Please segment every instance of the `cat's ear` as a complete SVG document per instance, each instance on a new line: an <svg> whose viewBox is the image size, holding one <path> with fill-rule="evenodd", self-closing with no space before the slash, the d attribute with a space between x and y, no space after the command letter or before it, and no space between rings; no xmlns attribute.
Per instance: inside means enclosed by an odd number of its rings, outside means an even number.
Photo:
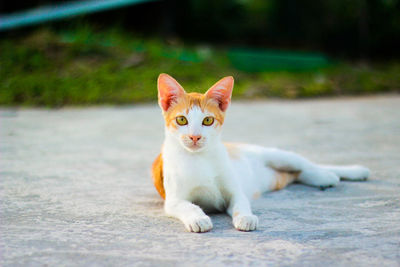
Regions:
<svg viewBox="0 0 400 267"><path fill-rule="evenodd" d="M158 100L159 104L163 111L167 111L173 102L177 100L180 97L185 94L185 92L182 86L173 78L167 74L163 73L159 75L158 80Z"/></svg>
<svg viewBox="0 0 400 267"><path fill-rule="evenodd" d="M217 101L219 105L219 107L224 113L228 107L230 103L233 88L234 84L234 80L232 76L227 76L229 77L225 77L220 80L215 84L206 92L206 96L213 99Z"/></svg>

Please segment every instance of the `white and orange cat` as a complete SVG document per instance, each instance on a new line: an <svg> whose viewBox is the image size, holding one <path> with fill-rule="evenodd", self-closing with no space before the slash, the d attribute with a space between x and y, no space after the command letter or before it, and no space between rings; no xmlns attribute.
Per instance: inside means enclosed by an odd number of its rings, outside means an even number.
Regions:
<svg viewBox="0 0 400 267"><path fill-rule="evenodd" d="M164 206L166 214L182 221L188 231L197 232L203 232L210 231L213 226L211 219L205 212L226 212L232 217L234 228L243 231L251 231L257 229L258 219L252 212L250 202L264 192L281 189L294 181L313 186L324 188L338 185L340 178L350 180L366 180L369 175L369 170L361 166L332 166L318 165L294 153L272 148L243 144L226 144L221 141L221 131L227 109L230 103L234 81L233 77L225 77L212 86L205 94L193 93L186 93L180 84L168 74L160 74L158 81L158 94L159 102L165 121L165 139L161 153L153 163L152 173L156 189L165 200Z"/></svg>

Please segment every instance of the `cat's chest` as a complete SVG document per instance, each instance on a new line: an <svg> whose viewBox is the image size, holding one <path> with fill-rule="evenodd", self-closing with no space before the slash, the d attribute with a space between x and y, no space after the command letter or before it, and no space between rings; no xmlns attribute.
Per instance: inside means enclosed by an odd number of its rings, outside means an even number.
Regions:
<svg viewBox="0 0 400 267"><path fill-rule="evenodd" d="M205 212L222 211L226 208L225 200L221 191L221 186L220 175L216 169L211 166L213 165L206 162L198 162L190 166L191 165L187 165L188 168L183 169L181 173L171 178L175 186L175 193L179 196L187 200L200 206Z"/></svg>
<svg viewBox="0 0 400 267"><path fill-rule="evenodd" d="M217 163L217 159L204 157L180 157L179 155L171 156L167 154L166 156L170 156L165 158L165 184L167 191L174 191L175 193L188 198L196 199L203 194L208 195L212 195L218 198L220 194L220 183L219 178L221 175L221 171Z"/></svg>
<svg viewBox="0 0 400 267"><path fill-rule="evenodd" d="M180 183L187 184L193 184L193 186L204 186L214 184L215 178L219 175L219 171L215 164L215 160L207 158L199 157L171 157L165 160L166 166L166 172Z"/></svg>

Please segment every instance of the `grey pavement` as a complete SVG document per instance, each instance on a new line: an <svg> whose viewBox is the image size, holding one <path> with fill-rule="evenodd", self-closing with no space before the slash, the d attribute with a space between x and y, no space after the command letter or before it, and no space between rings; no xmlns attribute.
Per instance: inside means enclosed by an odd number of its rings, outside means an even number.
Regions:
<svg viewBox="0 0 400 267"><path fill-rule="evenodd" d="M0 187L1 193L0 266L284 266L400 266L400 97L395 95L373 97L286 101L275 100L246 102L234 101L228 113L223 134L224 140L252 143L292 150L320 163L345 164L363 164L372 170L371 180L364 182L343 182L337 187L323 191L296 183L280 191L267 193L253 203L253 209L260 221L259 230L252 232L235 231L228 216L221 214L210 215L215 226L211 232L203 234L187 233L180 222L165 216L162 208L163 202L152 186L150 168L152 161L159 151L163 138L163 121L157 104L151 104L123 107L68 108L58 110L36 109L0 109Z"/></svg>

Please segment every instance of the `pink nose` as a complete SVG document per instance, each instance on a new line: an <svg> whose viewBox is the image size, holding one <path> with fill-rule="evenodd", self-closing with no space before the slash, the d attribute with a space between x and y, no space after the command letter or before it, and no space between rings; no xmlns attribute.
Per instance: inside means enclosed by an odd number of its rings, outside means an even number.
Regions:
<svg viewBox="0 0 400 267"><path fill-rule="evenodd" d="M201 136L200 135L194 136L195 135L190 135L189 137L194 143L194 144L198 143L196 142L201 139Z"/></svg>

